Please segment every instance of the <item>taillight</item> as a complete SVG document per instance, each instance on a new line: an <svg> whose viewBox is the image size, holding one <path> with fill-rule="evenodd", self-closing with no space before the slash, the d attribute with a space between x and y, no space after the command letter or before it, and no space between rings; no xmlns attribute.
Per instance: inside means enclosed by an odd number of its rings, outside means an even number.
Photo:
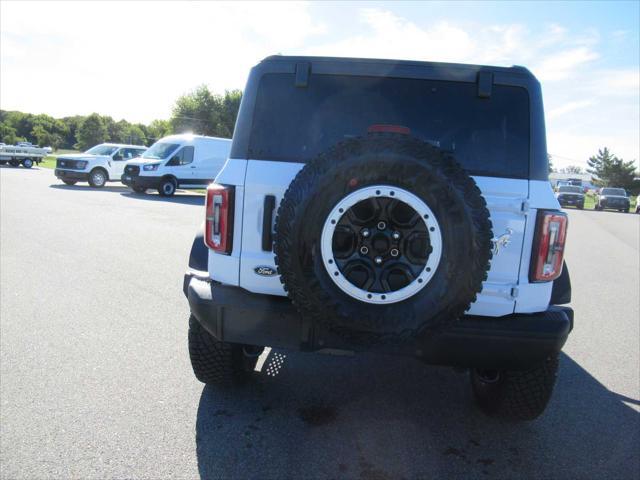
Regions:
<svg viewBox="0 0 640 480"><path fill-rule="evenodd" d="M234 187L220 185L218 184L212 184L207 188L206 205L205 242L207 247L218 253L226 254L230 254L232 250L233 230L234 202Z"/></svg>
<svg viewBox="0 0 640 480"><path fill-rule="evenodd" d="M557 211L546 211L542 210L538 211L536 229L533 247L530 274L530 282L542 282L551 281L559 277L562 271L565 244L568 220L565 213Z"/></svg>

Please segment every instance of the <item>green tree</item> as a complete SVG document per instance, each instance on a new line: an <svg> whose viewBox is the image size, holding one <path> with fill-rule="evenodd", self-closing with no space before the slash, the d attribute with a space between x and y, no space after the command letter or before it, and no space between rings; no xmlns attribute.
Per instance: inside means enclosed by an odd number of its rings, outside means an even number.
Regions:
<svg viewBox="0 0 640 480"><path fill-rule="evenodd" d="M125 143L133 144L138 145L146 145L146 136L144 131L140 125L130 125L126 132L125 137Z"/></svg>
<svg viewBox="0 0 640 480"><path fill-rule="evenodd" d="M191 92L180 97L176 100L172 114L171 123L174 131L181 133L191 132L199 134L210 135L214 135L215 132L214 127L218 122L218 117L220 110L220 106L218 101L205 85L201 85Z"/></svg>
<svg viewBox="0 0 640 480"><path fill-rule="evenodd" d="M78 129L84 120L85 117L81 116L74 116L70 117L65 117L60 120L64 122L68 130L67 134L64 136L61 148L69 149L73 149L76 142L76 138Z"/></svg>
<svg viewBox="0 0 640 480"><path fill-rule="evenodd" d="M76 137L77 141L77 147L82 150L85 150L95 145L105 142L108 137L108 133L107 126L103 118L98 113L93 113L84 119L78 128Z"/></svg>
<svg viewBox="0 0 640 480"><path fill-rule="evenodd" d="M4 121L0 123L0 138L2 142L8 145L13 145L19 141L17 134L16 129Z"/></svg>
<svg viewBox="0 0 640 480"><path fill-rule="evenodd" d="M597 182L602 186L628 188L633 188L634 182L634 173L636 168L633 161L625 161L612 154L606 146L604 149L599 149L598 154L589 158L588 163L589 167L588 172L596 177L593 180Z"/></svg>
<svg viewBox="0 0 640 480"><path fill-rule="evenodd" d="M179 133L190 132L213 136L224 137L228 138L232 137L236 119L242 95L240 90L226 91L224 95L212 94L206 85L201 85L191 92L178 98L173 109L171 124L174 131Z"/></svg>
<svg viewBox="0 0 640 480"><path fill-rule="evenodd" d="M232 138L236 121L242 97L242 91L238 90L234 90L230 91L226 91L222 100L222 110L218 127L218 136L229 138Z"/></svg>
<svg viewBox="0 0 640 480"><path fill-rule="evenodd" d="M123 119L117 122L113 121L112 117L107 117L106 123L108 134L108 138L110 142L117 143L127 143L127 137L129 129L131 126L129 122Z"/></svg>
<svg viewBox="0 0 640 480"><path fill-rule="evenodd" d="M172 133L172 129L171 122L167 120L153 120L148 127L148 133L147 140L150 142L154 142Z"/></svg>

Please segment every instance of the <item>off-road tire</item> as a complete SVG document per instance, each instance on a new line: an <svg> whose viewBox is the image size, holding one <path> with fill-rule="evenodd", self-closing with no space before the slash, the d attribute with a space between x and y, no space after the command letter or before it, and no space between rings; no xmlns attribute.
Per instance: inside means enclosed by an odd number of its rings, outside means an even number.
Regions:
<svg viewBox="0 0 640 480"><path fill-rule="evenodd" d="M10 166L15 167L19 167L20 163L19 161L11 160L13 161L9 161Z"/></svg>
<svg viewBox="0 0 640 480"><path fill-rule="evenodd" d="M522 421L533 420L543 413L551 397L556 380L558 368L558 356L556 355L545 360L543 364L528 370L520 371L500 371L498 379L492 383L486 383L476 371L472 369L470 375L472 388L475 400L482 411L491 416L499 417L509 420Z"/></svg>
<svg viewBox="0 0 640 480"><path fill-rule="evenodd" d="M89 173L88 180L89 185L94 188L103 188L106 184L108 180L108 174L104 169L100 168L96 168ZM99 173L103 175L105 180L101 183L97 182L96 183L93 176L98 173Z"/></svg>
<svg viewBox="0 0 640 480"><path fill-rule="evenodd" d="M196 378L203 383L213 385L227 385L240 384L247 381L257 360L256 356L248 358L244 355L242 345L228 343L217 340L205 330L192 314L189 319L188 345L191 364Z"/></svg>
<svg viewBox="0 0 640 480"><path fill-rule="evenodd" d="M33 159L27 158L22 161L22 166L25 168L29 169L33 167L34 161Z"/></svg>
<svg viewBox="0 0 640 480"><path fill-rule="evenodd" d="M276 222L275 260L282 284L288 295L303 317L323 325L351 342L368 344L412 338L428 330L436 329L459 318L476 298L486 277L492 255L492 232L488 209L477 185L449 153L411 136L383 133L345 140L306 164L289 186L279 207ZM419 197L433 210L442 231L442 255L435 273L428 284L414 295L399 302L388 304L365 303L348 295L337 287L327 272L319 251L321 230L327 216L340 199L361 188L378 184L388 185L406 190Z"/></svg>
<svg viewBox="0 0 640 480"><path fill-rule="evenodd" d="M77 182L78 181L70 180L61 180L67 185L72 186L76 184Z"/></svg>

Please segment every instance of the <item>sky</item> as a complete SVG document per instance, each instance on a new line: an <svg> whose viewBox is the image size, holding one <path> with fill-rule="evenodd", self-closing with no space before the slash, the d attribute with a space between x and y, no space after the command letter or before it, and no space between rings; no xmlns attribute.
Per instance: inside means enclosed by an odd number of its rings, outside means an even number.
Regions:
<svg viewBox="0 0 640 480"><path fill-rule="evenodd" d="M525 65L542 83L546 114L548 150L556 167L572 165L586 166L586 159L605 146L626 160L640 159L640 2L377 2L260 3L238 2L23 2L0 0L0 108L61 117L94 112L145 124L156 118L169 118L175 98L204 83L220 94L226 89L243 89L249 69L269 54L369 57L486 64L502 66Z"/></svg>

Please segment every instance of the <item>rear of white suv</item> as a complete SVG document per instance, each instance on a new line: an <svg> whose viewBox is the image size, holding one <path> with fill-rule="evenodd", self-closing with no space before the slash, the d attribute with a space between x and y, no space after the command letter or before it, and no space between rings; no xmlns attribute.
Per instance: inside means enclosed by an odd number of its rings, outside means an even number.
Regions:
<svg viewBox="0 0 640 480"><path fill-rule="evenodd" d="M208 254L195 244L184 286L193 314L192 326L232 349L265 345L306 350L372 350L417 356L426 362L470 367L476 396L499 372L535 369L557 355L572 326L572 310L549 305L570 301L568 275L562 261L567 222L548 183L544 123L539 83L526 69L409 62L301 57L270 57L252 69L239 114L230 158L208 191L204 237ZM523 418L537 416L547 401L533 412L514 414ZM217 377L208 377L194 365L198 378L215 383Z"/></svg>

